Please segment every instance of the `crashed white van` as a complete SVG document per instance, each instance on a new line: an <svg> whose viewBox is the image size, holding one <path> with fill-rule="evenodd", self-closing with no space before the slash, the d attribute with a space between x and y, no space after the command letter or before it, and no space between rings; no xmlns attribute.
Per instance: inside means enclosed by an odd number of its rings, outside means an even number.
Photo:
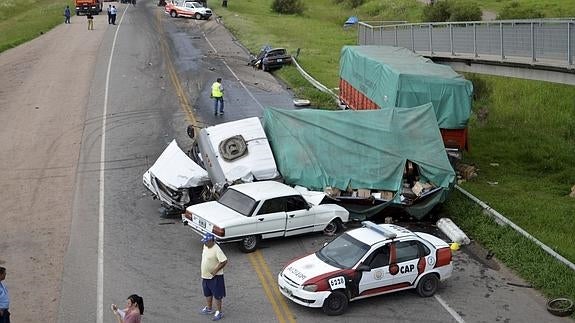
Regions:
<svg viewBox="0 0 575 323"><path fill-rule="evenodd" d="M280 175L270 146L261 123L257 117L253 117L225 123L201 129L197 135L193 127L188 127L188 135L194 140L188 157L174 142L168 147L152 167L144 175L144 184L161 202L166 212L173 213L181 213L190 205L200 202L216 199L223 190L232 184L279 179Z"/></svg>

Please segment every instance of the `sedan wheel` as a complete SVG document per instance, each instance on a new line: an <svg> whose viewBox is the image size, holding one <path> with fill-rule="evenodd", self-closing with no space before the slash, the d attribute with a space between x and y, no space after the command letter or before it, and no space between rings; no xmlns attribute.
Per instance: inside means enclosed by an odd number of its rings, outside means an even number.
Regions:
<svg viewBox="0 0 575 323"><path fill-rule="evenodd" d="M341 228L341 223L339 219L335 219L328 223L327 225L324 229L323 232L325 235L332 236L336 234Z"/></svg>
<svg viewBox="0 0 575 323"><path fill-rule="evenodd" d="M325 300L323 304L322 309L325 314L332 316L339 315L343 314L346 310L349 302L347 297L344 292L340 291L341 290L336 290L331 293Z"/></svg>
<svg viewBox="0 0 575 323"><path fill-rule="evenodd" d="M250 253L255 251L257 249L259 242L259 237L254 235L250 235L252 236L247 236L242 239L239 244L239 248L242 252L246 253Z"/></svg>
<svg viewBox="0 0 575 323"><path fill-rule="evenodd" d="M439 279L437 275L433 274L429 274L421 278L417 286L417 291L420 296L425 297L429 297L434 295L438 288L439 284Z"/></svg>

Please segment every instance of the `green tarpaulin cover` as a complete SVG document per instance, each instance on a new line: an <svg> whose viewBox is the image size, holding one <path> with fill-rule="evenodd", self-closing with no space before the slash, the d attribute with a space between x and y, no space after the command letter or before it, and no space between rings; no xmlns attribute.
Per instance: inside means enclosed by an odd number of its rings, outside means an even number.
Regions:
<svg viewBox="0 0 575 323"><path fill-rule="evenodd" d="M338 111L317 110L313 109L291 110L268 108L264 110L264 129L271 145L278 168L287 184L300 185L313 190L323 190L327 187L334 187L341 190L365 188L398 192L402 187L404 171L407 159L418 165L421 177L443 190L438 194L434 195L432 204L425 212L438 203L444 201L455 179L455 173L449 162L431 103L417 107L354 111L350 110ZM394 202L400 204L400 194L396 194Z"/></svg>
<svg viewBox="0 0 575 323"><path fill-rule="evenodd" d="M466 127L471 113L471 106L473 90L473 84L445 65L435 64L431 60L418 55L407 49L399 47L381 46L344 46L341 52L340 65L340 77L375 103L381 108L398 107L412 107L431 102L434 106L438 124L440 128L451 129L461 129Z"/></svg>

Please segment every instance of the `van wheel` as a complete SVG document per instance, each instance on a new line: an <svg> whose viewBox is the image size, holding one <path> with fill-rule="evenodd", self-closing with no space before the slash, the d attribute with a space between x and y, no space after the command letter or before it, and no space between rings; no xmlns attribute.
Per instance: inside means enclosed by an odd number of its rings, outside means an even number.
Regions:
<svg viewBox="0 0 575 323"><path fill-rule="evenodd" d="M325 228L324 227L323 233L328 236L332 236L334 235L341 230L342 226L342 224L338 217L337 219L333 219L330 223L329 222Z"/></svg>
<svg viewBox="0 0 575 323"><path fill-rule="evenodd" d="M240 252L241 251L245 253L249 253L253 252L257 249L259 242L260 238L258 236L254 235L244 237L240 242L239 245Z"/></svg>
<svg viewBox="0 0 575 323"><path fill-rule="evenodd" d="M177 18L178 15L176 11L174 10L173 9L170 13L170 16L173 18Z"/></svg>
<svg viewBox="0 0 575 323"><path fill-rule="evenodd" d="M433 274L429 274L421 278L417 286L417 291L420 296L425 297L429 297L434 295L438 288L439 284L439 279L437 275Z"/></svg>
<svg viewBox="0 0 575 323"><path fill-rule="evenodd" d="M339 290L335 290L325 300L323 304L322 309L324 313L330 316L334 316L343 314L346 311L349 301L345 293Z"/></svg>

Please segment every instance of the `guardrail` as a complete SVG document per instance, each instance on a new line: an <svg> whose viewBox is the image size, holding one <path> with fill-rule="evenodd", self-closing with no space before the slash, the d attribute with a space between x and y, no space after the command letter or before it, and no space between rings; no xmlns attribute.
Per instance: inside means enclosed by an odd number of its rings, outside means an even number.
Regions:
<svg viewBox="0 0 575 323"><path fill-rule="evenodd" d="M575 19L570 17L565 19L513 20L481 22L458 22L382 25L374 25L364 22L358 22L358 45L383 45L404 47L426 56L432 56L490 61L525 64L564 70L575 73Z"/></svg>

